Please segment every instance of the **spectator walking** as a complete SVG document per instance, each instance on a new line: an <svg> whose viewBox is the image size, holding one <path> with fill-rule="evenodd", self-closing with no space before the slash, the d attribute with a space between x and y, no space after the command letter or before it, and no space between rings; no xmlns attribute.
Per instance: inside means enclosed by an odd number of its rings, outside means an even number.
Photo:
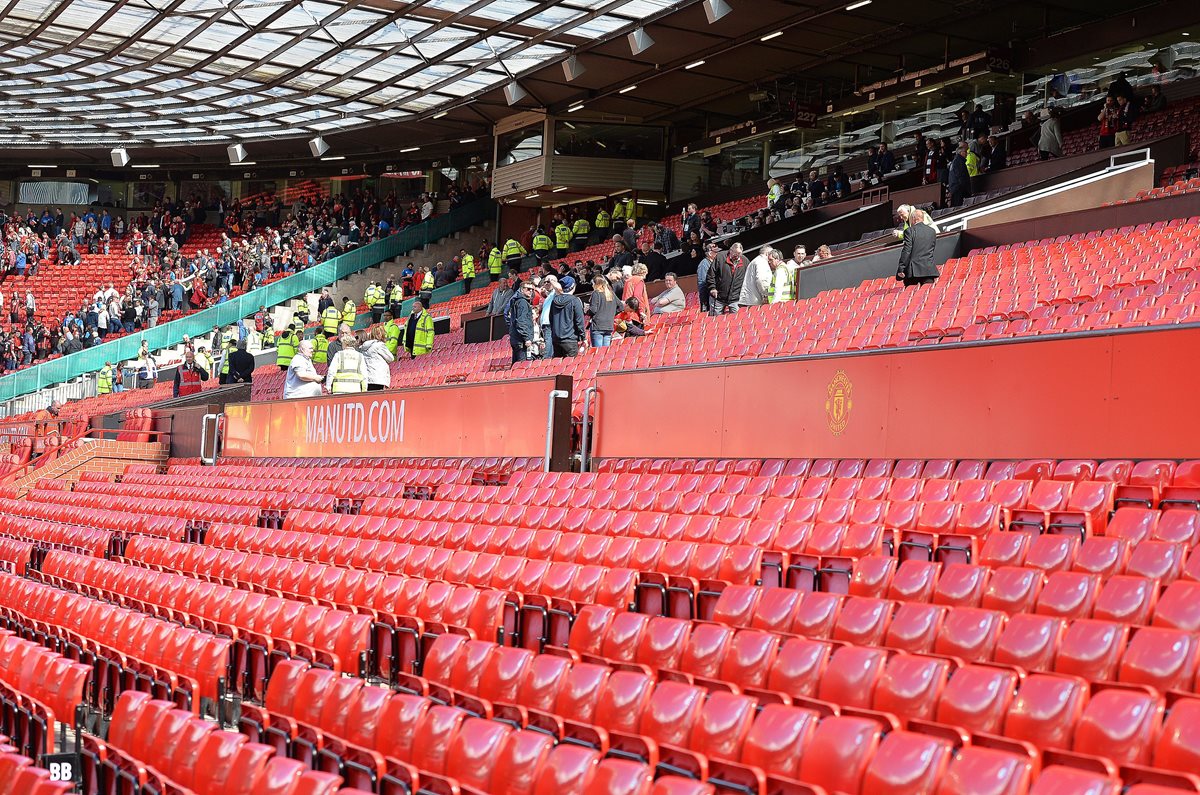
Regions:
<svg viewBox="0 0 1200 795"><path fill-rule="evenodd" d="M915 208L910 215L911 224L905 234L896 278L908 286L930 284L938 278L939 273L934 261L934 253L936 242L936 234L932 227L922 222L925 212Z"/></svg>
<svg viewBox="0 0 1200 795"><path fill-rule="evenodd" d="M1041 124L1038 142L1039 158L1045 161L1051 157L1061 157L1063 141L1061 128L1060 113L1058 108L1051 107L1047 111L1047 119Z"/></svg>
<svg viewBox="0 0 1200 795"><path fill-rule="evenodd" d="M708 271L705 288L709 294L709 315L715 315L736 312L743 283L746 277L747 265L740 243L733 243L729 252L719 253Z"/></svg>

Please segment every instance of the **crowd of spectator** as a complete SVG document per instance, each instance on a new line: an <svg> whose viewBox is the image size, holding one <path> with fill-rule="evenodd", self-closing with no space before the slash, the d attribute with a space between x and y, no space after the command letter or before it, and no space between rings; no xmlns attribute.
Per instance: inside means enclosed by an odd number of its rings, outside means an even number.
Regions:
<svg viewBox="0 0 1200 795"><path fill-rule="evenodd" d="M0 238L3 242L3 274L21 279L36 276L39 262L49 259L68 266L77 265L85 254L128 255L128 282L120 288L114 282L98 285L92 297L58 319L39 314L32 292L13 292L8 301L0 291L0 318L8 319L11 327L0 332L0 373L96 345L110 337L155 327L163 313L199 311L271 280L300 271L433 216L436 196L426 193L406 201L392 192L380 198L360 189L343 195L299 199L287 208L278 195L216 204L193 197L179 203L161 202L149 212L127 218L96 207L66 217L61 210L46 208L40 214L30 209L23 218L0 214ZM183 253L194 224L203 223L214 210L222 230L218 246ZM451 186L446 196L454 208L489 193L486 183L475 188Z"/></svg>

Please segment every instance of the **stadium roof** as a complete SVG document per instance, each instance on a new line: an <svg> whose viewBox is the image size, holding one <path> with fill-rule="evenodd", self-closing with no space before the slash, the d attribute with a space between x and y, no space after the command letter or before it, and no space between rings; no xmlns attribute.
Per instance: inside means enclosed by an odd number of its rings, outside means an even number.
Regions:
<svg viewBox="0 0 1200 795"><path fill-rule="evenodd" d="M1152 47L1159 36L1196 21L1195 0L1151 0L1132 11L1124 0L920 0L900 4L860 0L0 0L0 143L6 157L72 163L107 162L110 147L127 147L137 162L221 164L227 143L245 143L252 159L287 165L310 157L304 140L322 135L338 156L408 159L481 152L496 122L520 111L544 108L555 114L580 106L580 117L614 122L673 123L685 137L754 117L757 109L750 95L784 81L828 99L899 73L925 69L980 50L1012 50L1018 86L1022 72L1056 71L1053 64L1146 37L1137 46ZM654 41L634 55L626 35L641 27ZM502 89L515 81L524 94L511 102ZM574 56L580 68L568 76L563 63ZM729 13L710 15L712 2Z"/></svg>
<svg viewBox="0 0 1200 795"><path fill-rule="evenodd" d="M245 142L326 134L433 114L480 91L507 83L511 77L569 55L575 46L626 32L642 20L682 4L677 0L423 0L417 2L288 0L10 0L0 13L0 146L130 147Z"/></svg>

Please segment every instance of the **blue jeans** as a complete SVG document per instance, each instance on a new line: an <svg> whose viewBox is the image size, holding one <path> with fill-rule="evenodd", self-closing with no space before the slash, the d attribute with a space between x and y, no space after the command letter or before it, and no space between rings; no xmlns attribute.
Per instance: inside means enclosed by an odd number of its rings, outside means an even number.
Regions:
<svg viewBox="0 0 1200 795"><path fill-rule="evenodd" d="M613 331L599 331L593 330L590 332L591 346L597 348L608 347L611 343Z"/></svg>

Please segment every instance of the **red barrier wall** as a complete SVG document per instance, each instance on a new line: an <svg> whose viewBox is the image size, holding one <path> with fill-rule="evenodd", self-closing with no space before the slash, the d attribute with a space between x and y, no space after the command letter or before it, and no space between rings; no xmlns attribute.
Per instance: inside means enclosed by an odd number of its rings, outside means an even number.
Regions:
<svg viewBox="0 0 1200 795"><path fill-rule="evenodd" d="M233 457L542 457L546 450L548 394L554 388L570 390L570 378L555 377L313 398L226 405L222 455ZM556 416L555 434L569 442L570 399L556 401L560 414L565 414L566 433L558 433L563 418Z"/></svg>
<svg viewBox="0 0 1200 795"><path fill-rule="evenodd" d="M1200 327L869 353L600 375L599 417L592 456L603 458L783 458L787 457L990 458L1075 457L1200 458L1200 371L1191 365L1200 347Z"/></svg>

